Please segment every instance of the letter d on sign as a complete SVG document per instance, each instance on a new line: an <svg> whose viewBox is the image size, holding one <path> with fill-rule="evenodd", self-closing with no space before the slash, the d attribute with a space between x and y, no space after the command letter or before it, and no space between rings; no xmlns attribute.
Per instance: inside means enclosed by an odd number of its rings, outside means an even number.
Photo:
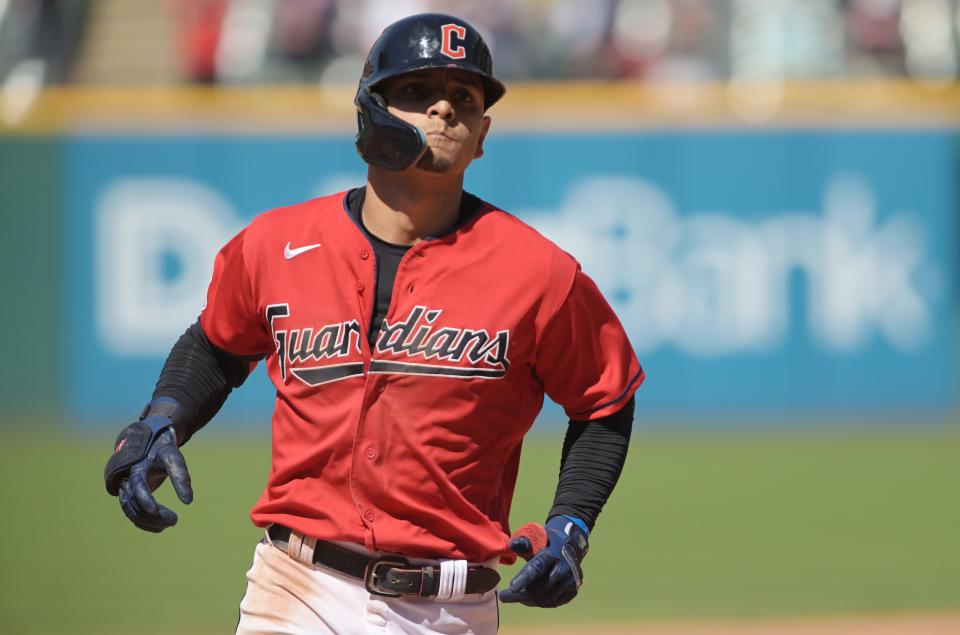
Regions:
<svg viewBox="0 0 960 635"><path fill-rule="evenodd" d="M195 181L178 178L118 179L107 187L99 199L95 213L95 304L97 332L102 345L111 352L122 357L139 357L165 354L182 331L197 318L203 304L216 253L234 231L237 220L230 206L218 193ZM168 261L177 264L167 272Z"/></svg>

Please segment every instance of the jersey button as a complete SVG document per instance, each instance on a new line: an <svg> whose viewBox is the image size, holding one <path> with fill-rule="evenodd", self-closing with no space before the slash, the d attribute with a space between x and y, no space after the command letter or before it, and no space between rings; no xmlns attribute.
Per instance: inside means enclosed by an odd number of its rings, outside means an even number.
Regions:
<svg viewBox="0 0 960 635"><path fill-rule="evenodd" d="M374 511L368 510L364 513L364 518L369 522L373 523L375 516L373 512Z"/></svg>
<svg viewBox="0 0 960 635"><path fill-rule="evenodd" d="M369 460L373 460L377 457L377 452L375 448L371 446L369 446L366 450L365 452L366 456Z"/></svg>
<svg viewBox="0 0 960 635"><path fill-rule="evenodd" d="M362 282L358 281L357 283L357 287L356 287L358 292L361 293L364 291L364 285Z"/></svg>
<svg viewBox="0 0 960 635"><path fill-rule="evenodd" d="M379 386L378 384L377 391L379 393L383 393L386 389L386 384L382 383Z"/></svg>
<svg viewBox="0 0 960 635"><path fill-rule="evenodd" d="M368 259L369 257L369 252L365 249L360 249L359 252L359 257L364 260Z"/></svg>
<svg viewBox="0 0 960 635"><path fill-rule="evenodd" d="M415 289L415 284L411 283L408 287L408 291L409 293L413 293Z"/></svg>

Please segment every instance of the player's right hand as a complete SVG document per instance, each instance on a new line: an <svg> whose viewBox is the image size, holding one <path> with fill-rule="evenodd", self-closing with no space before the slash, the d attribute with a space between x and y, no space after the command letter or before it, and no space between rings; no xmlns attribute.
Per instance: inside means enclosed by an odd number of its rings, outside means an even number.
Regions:
<svg viewBox="0 0 960 635"><path fill-rule="evenodd" d="M193 495L190 477L184 458L178 447L175 432L170 418L161 416L150 416L125 428L118 436L114 453L107 462L104 474L107 491L112 495L118 496L123 513L140 529L156 533L176 524L178 516L172 510L158 503L152 494L169 476L179 499L186 504L192 503Z"/></svg>

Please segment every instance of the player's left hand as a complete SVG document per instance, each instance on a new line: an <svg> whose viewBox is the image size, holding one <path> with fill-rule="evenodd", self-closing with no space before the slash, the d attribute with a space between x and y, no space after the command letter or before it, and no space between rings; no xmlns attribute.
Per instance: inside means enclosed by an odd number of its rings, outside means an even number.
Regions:
<svg viewBox="0 0 960 635"><path fill-rule="evenodd" d="M533 526L536 531L532 533L519 530L510 541L509 548L515 553L528 561L510 583L507 589L499 593L499 599L505 603L518 602L527 606L554 607L565 604L575 597L581 585L583 576L580 564L588 550L587 534L573 522L562 516L554 516L543 526Z"/></svg>

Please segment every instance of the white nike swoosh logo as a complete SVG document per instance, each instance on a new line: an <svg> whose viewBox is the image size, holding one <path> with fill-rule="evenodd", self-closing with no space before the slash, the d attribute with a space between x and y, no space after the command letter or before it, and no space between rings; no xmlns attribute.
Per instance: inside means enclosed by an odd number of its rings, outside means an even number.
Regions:
<svg viewBox="0 0 960 635"><path fill-rule="evenodd" d="M313 244L291 249L291 245L289 241L284 248L284 257L289 260L303 253L322 246L321 244Z"/></svg>

